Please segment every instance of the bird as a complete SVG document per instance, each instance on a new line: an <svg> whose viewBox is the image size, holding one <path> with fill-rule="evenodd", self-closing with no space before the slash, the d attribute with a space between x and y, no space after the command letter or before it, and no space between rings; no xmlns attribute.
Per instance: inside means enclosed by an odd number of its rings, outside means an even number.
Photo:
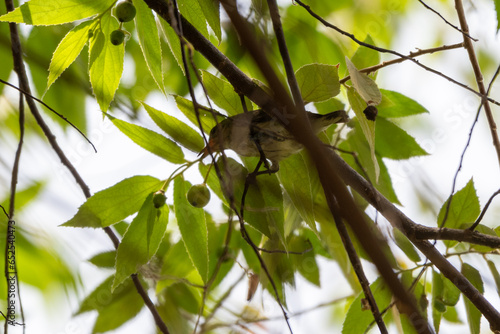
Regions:
<svg viewBox="0 0 500 334"><path fill-rule="evenodd" d="M218 153L228 149L235 151L238 155L246 157L263 157L271 161L271 166L268 166L266 161L263 162L267 167L269 173L273 173L279 171L279 162L289 156L302 150L303 146L295 140L294 136L287 130L283 124L262 109L249 111L226 118L211 129L207 146L200 153L202 159L211 153ZM308 111L307 115L314 133L317 134L336 123L346 123L349 119L345 110L338 110L323 115L314 113Z"/></svg>

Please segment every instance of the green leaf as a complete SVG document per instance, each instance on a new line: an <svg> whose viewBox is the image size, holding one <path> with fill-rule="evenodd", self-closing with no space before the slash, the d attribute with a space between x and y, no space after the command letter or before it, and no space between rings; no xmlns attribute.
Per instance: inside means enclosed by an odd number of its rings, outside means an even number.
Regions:
<svg viewBox="0 0 500 334"><path fill-rule="evenodd" d="M181 14L200 32L207 38L209 37L208 32L207 24L204 13L201 7L200 8L199 0L183 0L178 3L178 7Z"/></svg>
<svg viewBox="0 0 500 334"><path fill-rule="evenodd" d="M295 73L298 85L302 95L304 102L319 102L327 100L338 95L340 91L340 85L338 73L338 66L322 64L310 64L300 67Z"/></svg>
<svg viewBox="0 0 500 334"><path fill-rule="evenodd" d="M133 124L114 118L112 118L113 124L123 133L140 146L150 152L174 164L180 164L185 162L184 155L181 148L176 143L169 139L153 131L143 127Z"/></svg>
<svg viewBox="0 0 500 334"><path fill-rule="evenodd" d="M138 272L141 266L149 262L158 249L166 230L169 214L169 209L167 204L158 209L153 205L153 192L146 199L138 213L129 226L117 250L116 261L116 273L112 288L113 290L122 283L130 275Z"/></svg>
<svg viewBox="0 0 500 334"><path fill-rule="evenodd" d="M162 93L165 89L163 82L163 62L162 53L159 35L155 18L151 10L143 0L133 0L133 3L136 8L137 12L135 19L134 19L137 31L139 42L144 58L152 76Z"/></svg>
<svg viewBox="0 0 500 334"><path fill-rule="evenodd" d="M482 314L476 307L468 298L464 298L464 300L468 322L469 324L469 329L471 334L480 334L480 323ZM484 288L482 279L480 274L478 270L467 263L463 263L461 270L462 274L469 280L472 285L476 287L481 294L484 293Z"/></svg>
<svg viewBox="0 0 500 334"><path fill-rule="evenodd" d="M195 270L193 263L188 254L185 246L183 241L179 240L178 242L170 247L165 256L162 268L161 275L166 276L183 278L188 276L191 272ZM172 282L166 279L159 282L159 288L172 284Z"/></svg>
<svg viewBox="0 0 500 334"><path fill-rule="evenodd" d="M61 226L86 227L91 227L96 228L105 227L117 223L138 211L148 194L161 188L163 182L151 176L133 176L95 194L86 201L78 210L75 216Z"/></svg>
<svg viewBox="0 0 500 334"><path fill-rule="evenodd" d="M197 0L202 10L209 25L214 32L219 42L222 40L222 36L220 18L220 4L218 0Z"/></svg>
<svg viewBox="0 0 500 334"><path fill-rule="evenodd" d="M447 278L443 278L444 291L442 300L445 305L450 306L455 306L458 302L461 293L459 289L448 279Z"/></svg>
<svg viewBox="0 0 500 334"><path fill-rule="evenodd" d="M97 310L99 314L96 320L92 333L99 333L106 332L119 327L132 318L137 315L144 305L143 300L137 292L131 279L128 280L122 285L113 291L110 289L113 281L113 276L110 276L83 300L77 314Z"/></svg>
<svg viewBox="0 0 500 334"><path fill-rule="evenodd" d="M346 57L346 63L350 76L351 80L356 91L365 102L369 105L378 105L382 99L382 95L376 84L370 77L365 74L360 72L350 60Z"/></svg>
<svg viewBox="0 0 500 334"><path fill-rule="evenodd" d="M81 0L77 1L73 0L32 0L25 3L11 12L0 17L0 21L6 22L25 23L31 25L51 25L67 23L87 18L94 15L101 13L110 8L115 0Z"/></svg>
<svg viewBox="0 0 500 334"><path fill-rule="evenodd" d="M300 274L310 282L316 286L320 287L320 277L319 268L316 259L315 252L312 250L305 252L307 250L311 248L311 244L308 240L303 237L293 236L289 243L289 250L297 252L304 252L303 254L297 255L291 255L294 266L298 270Z"/></svg>
<svg viewBox="0 0 500 334"><path fill-rule="evenodd" d="M218 107L224 110L231 116L244 112L242 105L240 96L235 92L234 87L230 83L225 80L219 78L209 72L205 71L201 71L203 83L207 91L208 95ZM251 103L245 97L245 102L248 110L252 109Z"/></svg>
<svg viewBox="0 0 500 334"><path fill-rule="evenodd" d="M442 274L439 273L433 270L432 273L432 301L431 299L432 306L432 310L433 322L436 333L439 333L439 330L443 312L442 308L443 306L446 310L446 306L441 302L444 292L444 286Z"/></svg>
<svg viewBox="0 0 500 334"><path fill-rule="evenodd" d="M497 293L500 297L500 274L498 271L494 262L490 260L487 260L487 263L491 273L494 279L497 292Z"/></svg>
<svg viewBox="0 0 500 334"><path fill-rule="evenodd" d="M185 74L184 69L185 71L183 64L181 46L179 38L174 29L170 25L169 23L162 19L159 19L158 21L168 45L170 50L182 72Z"/></svg>
<svg viewBox="0 0 500 334"><path fill-rule="evenodd" d="M375 176L375 182L377 184L380 173L380 169L375 153L375 121L369 120L366 117L363 112L366 107L366 104L356 90L350 87L347 92L349 102L352 108L356 115L364 135L368 143L370 150L372 163Z"/></svg>
<svg viewBox="0 0 500 334"><path fill-rule="evenodd" d="M413 245L408 239L399 229L395 228L393 228L393 232L394 238L396 244L406 255L410 260L414 262L418 262L421 260L420 256Z"/></svg>
<svg viewBox="0 0 500 334"><path fill-rule="evenodd" d="M361 300L365 298L364 293L360 292L350 307L345 318L342 329L342 334L360 333L364 333L368 327L374 320L372 312L366 309L363 309ZM376 302L380 310L385 309L391 301L391 292L389 287L384 283L382 278L379 278L369 286L371 289Z"/></svg>
<svg viewBox="0 0 500 334"><path fill-rule="evenodd" d="M194 130L183 122L176 118L158 110L142 102L142 104L155 123L175 141L190 150L197 153L203 149L204 145L203 138Z"/></svg>
<svg viewBox="0 0 500 334"><path fill-rule="evenodd" d="M359 46L352 57L351 60L355 67L361 69L376 65L380 63L380 52L363 46ZM368 34L364 41L366 43L373 45L375 44L371 36ZM376 74L377 72L373 73Z"/></svg>
<svg viewBox="0 0 500 334"><path fill-rule="evenodd" d="M388 118L403 117L425 113L428 113L428 110L412 99L402 94L392 91L381 89L380 90L382 94L382 99L381 103L377 106L378 112L378 116Z"/></svg>
<svg viewBox="0 0 500 334"><path fill-rule="evenodd" d="M465 187L455 193L451 201L446 221L444 226L450 228L459 228L461 225L474 222L480 214L480 206L472 177ZM438 217L438 225L440 228L445 216L447 206L450 199L448 199L441 208ZM452 245L448 243L449 247Z"/></svg>
<svg viewBox="0 0 500 334"><path fill-rule="evenodd" d="M294 206L300 214L302 218L312 230L317 232L314 214L314 198L312 184L310 177L310 166L307 162L302 154L294 154L280 163L280 169L277 174L279 180L292 202Z"/></svg>
<svg viewBox="0 0 500 334"><path fill-rule="evenodd" d="M105 268L114 268L116 260L116 252L117 251L114 250L110 251L104 252L97 254L88 260L91 263L98 267Z"/></svg>
<svg viewBox="0 0 500 334"><path fill-rule="evenodd" d="M204 283L206 283L208 279L209 258L208 255L208 237L207 226L203 209L194 207L189 204L186 197L187 192L191 185L188 181L184 181L182 174L174 179L174 203L175 213L182 238L187 251L192 261Z"/></svg>
<svg viewBox="0 0 500 334"><path fill-rule="evenodd" d="M123 70L124 52L124 43L117 46L112 44L110 40L110 36L111 32L119 28L119 24L115 18L110 15L110 10L102 16L101 20L100 29L95 29L93 38L90 41L89 70L90 80L94 94L101 109L104 113L108 108L110 103L113 99L115 93L118 87Z"/></svg>
<svg viewBox="0 0 500 334"><path fill-rule="evenodd" d="M89 39L89 30L91 30L95 24L95 21L84 21L67 33L61 41L54 52L52 58L49 68L49 73L47 86L46 90L48 90L54 81L74 62Z"/></svg>
<svg viewBox="0 0 500 334"><path fill-rule="evenodd" d="M189 100L177 95L174 96L176 102L179 109L197 128L199 127L194 108L192 101ZM217 124L212 113L212 112L202 109L198 108L200 120L202 125L203 131L208 134L213 127ZM217 113L216 116L219 122L226 118Z"/></svg>
<svg viewBox="0 0 500 334"><path fill-rule="evenodd" d="M396 160L408 159L415 156L420 156L429 154L416 142L417 141L404 130L392 122L381 117L377 117L376 126L375 125L376 139L375 148L377 153L382 157L388 158Z"/></svg>

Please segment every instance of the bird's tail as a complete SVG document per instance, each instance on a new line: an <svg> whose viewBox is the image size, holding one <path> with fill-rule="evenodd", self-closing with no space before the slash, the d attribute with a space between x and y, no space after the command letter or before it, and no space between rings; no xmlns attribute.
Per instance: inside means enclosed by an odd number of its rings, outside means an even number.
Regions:
<svg viewBox="0 0 500 334"><path fill-rule="evenodd" d="M309 114L312 127L318 132L323 130L333 124L338 123L346 123L349 121L349 117L347 115L346 111L342 110L338 110L324 115L311 113Z"/></svg>

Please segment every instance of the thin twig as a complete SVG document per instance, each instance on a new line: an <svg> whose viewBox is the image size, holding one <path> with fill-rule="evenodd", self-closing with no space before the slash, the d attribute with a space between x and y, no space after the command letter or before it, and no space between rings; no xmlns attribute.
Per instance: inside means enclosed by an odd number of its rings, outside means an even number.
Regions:
<svg viewBox="0 0 500 334"><path fill-rule="evenodd" d="M271 18L281 57L283 61L284 66L287 78L295 105L299 106L304 104L300 90L296 79L295 74L291 60L286 42L280 17L278 5L276 0L267 0L268 5Z"/></svg>
<svg viewBox="0 0 500 334"><path fill-rule="evenodd" d="M464 46L468 53L470 62L473 68L476 81L482 101L487 119L490 127L490 131L499 162L500 164L500 141L497 134L497 128L490 105L487 98L487 91L484 84L484 81L480 66L473 47L472 41L464 36ZM464 33L468 33L469 29L464 10L463 5L461 0L455 0L455 5L461 28Z"/></svg>
<svg viewBox="0 0 500 334"><path fill-rule="evenodd" d="M412 58L404 55L400 53L393 50L382 48L362 41L356 38L354 35L343 30L330 23L314 12L310 7L299 0L295 0L295 2L305 9L312 16L322 23L323 25L336 31L343 35L348 37L359 45L369 48L382 53L387 53L392 54L410 61L430 72L444 78L449 81L473 93L478 96L491 102L500 106L500 102L488 97L487 96L456 80L432 68L427 66ZM470 42L470 39L466 39L466 40Z"/></svg>
<svg viewBox="0 0 500 334"><path fill-rule="evenodd" d="M413 58L427 54L431 54L437 52L454 49L462 48L464 44L462 43L458 43L450 45L445 45L438 47L426 49L422 49L415 52L410 52L407 58ZM382 68L392 65L396 64L401 63L407 60L406 58L396 58L396 59L385 61L380 64L375 65L358 70L363 73L368 74L377 71ZM349 75L340 80L340 85L346 82L350 79Z"/></svg>
<svg viewBox="0 0 500 334"><path fill-rule="evenodd" d="M479 40L477 39L476 39L472 37L466 32L465 32L458 27L447 20L437 11L433 9L433 8L429 6L421 0L418 0L425 8L431 11L440 17L443 21L454 29L460 32L460 33L476 42Z"/></svg>
<svg viewBox="0 0 500 334"><path fill-rule="evenodd" d="M330 203L336 209L332 211L333 217L338 231L347 254L361 286L369 305L375 321L381 333L384 334L388 333L387 329L383 320L377 304L370 288L370 284L365 274L359 257L353 244L346 227L339 214L340 210L337 200L330 195L327 199Z"/></svg>
<svg viewBox="0 0 500 334"><path fill-rule="evenodd" d="M35 97L30 93L9 83L9 82L0 79L0 82L8 86L17 90L21 93L36 101L44 106L60 118L62 119L72 127L82 136L86 139L86 140L92 147L97 154L97 151L94 145L78 127L76 126L63 115L59 113L52 108L44 102L41 100Z"/></svg>
<svg viewBox="0 0 500 334"><path fill-rule="evenodd" d="M500 194L500 189L495 192L492 195L487 202L485 206L481 212L479 216L472 226L470 226L468 230L473 231L477 226L480 223L489 207L489 206L494 198L495 197L499 194Z"/></svg>

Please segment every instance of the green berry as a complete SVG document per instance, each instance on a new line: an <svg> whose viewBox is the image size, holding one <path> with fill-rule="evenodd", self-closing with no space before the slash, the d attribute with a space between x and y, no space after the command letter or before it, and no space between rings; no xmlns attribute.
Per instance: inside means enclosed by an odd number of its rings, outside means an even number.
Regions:
<svg viewBox="0 0 500 334"><path fill-rule="evenodd" d="M110 38L112 44L117 46L122 44L124 41L125 35L123 31L121 30L115 30L111 33Z"/></svg>
<svg viewBox="0 0 500 334"><path fill-rule="evenodd" d="M118 3L115 9L115 15L121 23L122 22L128 22L134 19L134 18L136 14L136 9L134 5L131 2L127 1L120 1L122 2Z"/></svg>
<svg viewBox="0 0 500 334"><path fill-rule="evenodd" d="M155 207L156 208L158 209L164 206L166 202L166 198L167 199L163 190L158 190L160 191L155 192L153 196L153 203Z"/></svg>
<svg viewBox="0 0 500 334"><path fill-rule="evenodd" d="M204 184L197 184L199 185L195 185L190 188L187 194L187 198L190 204L195 207L200 208L204 207L207 205L210 200L210 192L206 185Z"/></svg>

